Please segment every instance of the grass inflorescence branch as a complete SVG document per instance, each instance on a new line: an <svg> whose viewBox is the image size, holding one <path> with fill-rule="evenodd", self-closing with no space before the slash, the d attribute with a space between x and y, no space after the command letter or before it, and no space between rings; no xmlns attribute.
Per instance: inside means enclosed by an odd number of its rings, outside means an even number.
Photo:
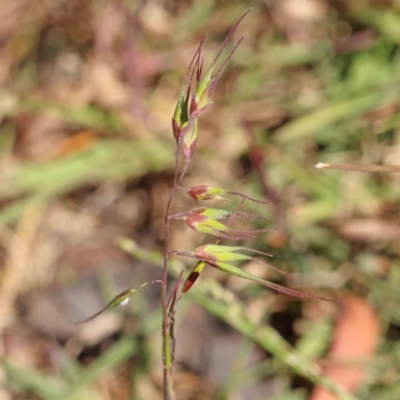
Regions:
<svg viewBox="0 0 400 400"><path fill-rule="evenodd" d="M207 185L188 187L181 186L196 148L199 131L198 119L212 103L212 97L218 82L227 64L244 38L240 38L226 57L218 71L214 73L215 66L239 24L251 10L247 10L240 18L227 35L209 68L203 73L202 47L206 38L205 34L201 35L199 44L191 60L185 75L172 119L172 132L175 139L175 157L174 180L168 197L164 219L165 239L162 279L145 283L137 288L127 290L118 295L103 309L87 320L92 319L108 309L124 303L141 287L151 283L161 283L162 333L162 355L164 374L164 400L176 400L172 374L175 351L175 317L180 298L190 290L206 266L214 268L231 275L257 283L276 291L295 297L306 297L330 301L330 299L288 288L266 280L243 270L231 262L248 260L255 261L284 275L289 276L287 272L281 270L259 257L272 257L268 253L243 246L220 245L221 240L230 240L241 241L254 238L259 234L271 230L267 228L251 230L239 230L232 227L232 222L238 218L267 220L251 212L243 212L242 209L251 210L245 206L245 202L267 204L267 202L255 199L239 192ZM195 232L218 237L213 243L209 243L190 251L179 251L171 248L170 220L182 220ZM187 212L171 213L174 196L178 190L184 191L190 198L198 203L209 200L220 200L236 205L236 211L230 211L217 208L199 207ZM169 271L169 258L173 255L189 257L198 261L183 281L183 270L180 273L168 298L167 287ZM241 198L238 205L231 198ZM180 158L183 154L183 165L180 169ZM256 253L258 257L246 254L246 252ZM222 219L227 219L226 223L219 222Z"/></svg>

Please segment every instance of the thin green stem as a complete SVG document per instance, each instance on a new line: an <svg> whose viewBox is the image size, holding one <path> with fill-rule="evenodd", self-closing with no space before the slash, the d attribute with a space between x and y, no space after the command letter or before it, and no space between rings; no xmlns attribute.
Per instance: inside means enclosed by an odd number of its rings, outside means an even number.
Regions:
<svg viewBox="0 0 400 400"><path fill-rule="evenodd" d="M168 268L168 261L170 253L170 234L169 230L170 212L172 201L180 183L185 175L189 164L189 160L186 160L182 171L178 178L179 158L179 151L180 145L178 144L175 150L175 170L174 183L170 193L166 209L165 218L165 233L166 237L165 242L164 260L163 267L163 274L161 286L161 303L163 319L162 327L163 343L162 351L163 355L164 379L164 400L175 400L176 398L173 386L172 371L172 361L173 357L171 343L171 338L169 332L169 320L167 294Z"/></svg>

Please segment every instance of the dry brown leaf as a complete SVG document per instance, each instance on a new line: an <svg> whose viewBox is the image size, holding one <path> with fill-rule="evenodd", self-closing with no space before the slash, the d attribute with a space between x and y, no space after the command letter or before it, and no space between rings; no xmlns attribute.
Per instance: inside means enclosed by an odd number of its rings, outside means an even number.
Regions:
<svg viewBox="0 0 400 400"><path fill-rule="evenodd" d="M324 368L325 375L342 387L349 391L354 391L362 380L365 370L361 364L363 360L371 356L374 352L379 336L379 330L378 319L375 312L367 302L362 298L349 294L342 297L341 301L343 307L342 312L337 321L333 336L333 340L328 355L332 364ZM319 387L315 387L310 396L310 400L337 400L334 395Z"/></svg>

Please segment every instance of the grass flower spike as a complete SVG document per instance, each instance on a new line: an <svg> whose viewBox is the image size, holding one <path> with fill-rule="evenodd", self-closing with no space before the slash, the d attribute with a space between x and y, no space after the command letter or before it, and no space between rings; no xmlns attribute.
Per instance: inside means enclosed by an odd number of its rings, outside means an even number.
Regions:
<svg viewBox="0 0 400 400"><path fill-rule="evenodd" d="M229 226L222 223L218 221L218 219L227 217L219 216L214 217L194 211L188 213L184 213L181 217L190 228L199 233L209 234L221 238L236 240L255 238L258 233L269 231L271 229L261 229L246 231L235 230ZM245 213L241 213L242 215L246 215ZM230 214L228 211L226 214ZM220 210L216 210L217 212Z"/></svg>
<svg viewBox="0 0 400 400"><path fill-rule="evenodd" d="M199 261L192 270L187 277L183 285L181 293L184 294L189 291L203 270L207 262L203 261Z"/></svg>
<svg viewBox="0 0 400 400"><path fill-rule="evenodd" d="M215 70L216 64L230 39L240 23L250 10L248 10L231 29L209 68L203 73L202 47L206 38L203 34L186 72L172 119L172 131L176 142L174 180L168 199L164 218L165 232L165 241L162 280L146 282L141 287L149 283L161 282L162 336L162 351L164 387L164 400L176 400L172 375L175 350L175 317L181 296L189 291L207 265L231 275L257 283L276 291L293 296L330 300L325 298L291 289L263 279L231 264L242 261L255 261L283 275L290 275L269 263L263 258L272 256L267 253L242 246L220 245L221 240L231 240L240 241L255 238L257 234L269 231L271 229L237 230L230 225L238 218L267 220L245 207L245 202L269 204L238 192L208 185L186 187L180 186L184 178L195 151L199 133L199 119L212 103L212 97L218 82L227 64L244 37L242 36L230 52L216 73ZM170 224L171 220L182 220L195 232L217 237L214 243L200 246L191 251L179 251L171 249ZM235 205L237 210L233 211L210 207L198 207L190 211L177 213L171 213L173 200L178 189L184 192L192 199L199 203L210 200L220 200ZM184 280L182 270L171 291L168 296L169 259L172 255L184 256L197 260L195 265ZM104 311L126 302L139 288L135 288L123 292L117 296L102 310L89 319L93 319ZM180 151L183 151L184 161L182 169L180 167ZM231 200L239 197L239 204ZM258 254L258 258L246 253ZM243 212L243 209L251 211Z"/></svg>
<svg viewBox="0 0 400 400"><path fill-rule="evenodd" d="M154 281L149 281L144 283L138 287L128 289L115 296L105 307L92 316L80 322L78 322L78 324L88 322L94 319L103 313L108 310L116 307L120 305L126 305L131 297L140 289L148 284L161 283L161 280L152 280Z"/></svg>
<svg viewBox="0 0 400 400"><path fill-rule="evenodd" d="M231 202L226 196L229 195L238 196L245 200L248 200L252 202L263 204L270 204L267 202L257 200L238 192L224 189L206 185L200 185L187 188L183 187L178 187L184 191L193 199L199 203L204 200L223 200Z"/></svg>

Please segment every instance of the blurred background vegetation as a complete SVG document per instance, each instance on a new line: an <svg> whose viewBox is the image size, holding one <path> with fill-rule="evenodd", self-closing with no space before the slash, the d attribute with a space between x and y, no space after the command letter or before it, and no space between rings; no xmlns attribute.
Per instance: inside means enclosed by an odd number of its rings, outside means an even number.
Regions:
<svg viewBox="0 0 400 400"><path fill-rule="evenodd" d="M203 30L209 35L203 50L207 66L232 25L247 8L254 7L234 35L237 40L244 32L247 36L229 64L215 93L213 106L200 121L200 141L184 185L209 184L238 191L271 203L256 210L272 220L267 226L277 228L248 245L274 254L274 265L294 274L288 281L253 263L243 264L246 270L287 286L343 300L341 307L314 300L300 301L207 269L181 304L177 317L177 354L175 379L179 399L327 400L312 386L317 383L338 393L337 385L344 385L355 397L337 393L338 399L393 400L400 398L400 290L400 226L399 215L400 181L399 174L372 174L314 169L317 162L399 165L400 153L400 2L396 0L266 0L262 1L162 0L1 0L0 9L0 399L96 399L161 399L160 322L157 286L148 287L135 296L127 308L109 312L85 325L74 325L103 307L117 292L160 276L159 260L163 242L163 215L166 197L173 178L173 142L171 118L183 76ZM189 252L203 240L178 222L173 225L173 247ZM194 205L182 195L174 205L181 212ZM350 382L340 381L341 372Z"/></svg>

